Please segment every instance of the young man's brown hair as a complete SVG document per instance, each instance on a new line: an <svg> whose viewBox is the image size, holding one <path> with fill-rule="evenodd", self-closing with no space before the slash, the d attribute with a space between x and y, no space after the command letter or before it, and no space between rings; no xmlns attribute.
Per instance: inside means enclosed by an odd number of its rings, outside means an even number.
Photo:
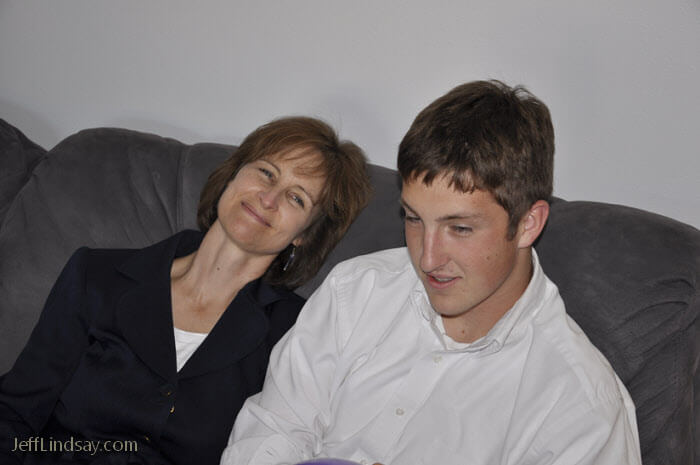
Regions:
<svg viewBox="0 0 700 465"><path fill-rule="evenodd" d="M520 219L535 201L550 199L553 187L554 132L549 110L543 103L522 86L510 87L498 80L471 82L458 86L426 107L416 118L399 146L398 169L404 182L423 176L423 182L429 185L436 176L450 175L452 186L464 192L472 192L475 188L490 192L509 215L508 237L514 237Z"/></svg>

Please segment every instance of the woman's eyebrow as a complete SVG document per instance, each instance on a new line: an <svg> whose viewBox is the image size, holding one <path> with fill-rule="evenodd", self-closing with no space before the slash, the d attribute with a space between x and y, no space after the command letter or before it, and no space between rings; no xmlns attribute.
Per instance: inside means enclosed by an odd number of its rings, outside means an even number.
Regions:
<svg viewBox="0 0 700 465"><path fill-rule="evenodd" d="M275 170L279 173L281 172L280 168L272 161L268 159L264 158L260 158L260 160L265 162L275 168Z"/></svg>
<svg viewBox="0 0 700 465"><path fill-rule="evenodd" d="M311 196L309 192L306 191L302 185L298 184L297 185L297 186L309 199L312 204L312 206L316 204L316 200Z"/></svg>

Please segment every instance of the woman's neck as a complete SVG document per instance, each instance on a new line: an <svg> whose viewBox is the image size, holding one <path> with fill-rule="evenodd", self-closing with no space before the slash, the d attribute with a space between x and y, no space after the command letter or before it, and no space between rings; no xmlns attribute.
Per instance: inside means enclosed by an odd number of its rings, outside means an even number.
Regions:
<svg viewBox="0 0 700 465"><path fill-rule="evenodd" d="M215 222L206 234L198 250L186 256L175 258L171 268L171 287L173 315L175 326L181 329L208 333L240 290L249 282L259 278L263 275L276 256L267 255L263 256L250 254L242 250L229 240L219 223Z"/></svg>

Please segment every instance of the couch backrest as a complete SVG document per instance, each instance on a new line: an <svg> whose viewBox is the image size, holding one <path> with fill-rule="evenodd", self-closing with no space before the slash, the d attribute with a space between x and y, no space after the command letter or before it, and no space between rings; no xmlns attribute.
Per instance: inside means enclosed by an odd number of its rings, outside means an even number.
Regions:
<svg viewBox="0 0 700 465"><path fill-rule="evenodd" d="M27 181L34 168L46 154L46 150L29 140L22 132L0 118L0 226L14 198Z"/></svg>
<svg viewBox="0 0 700 465"><path fill-rule="evenodd" d="M554 198L549 222L536 247L546 273L559 287L568 311L612 364L636 402L644 464L692 463L697 445L696 418L700 411L694 407L695 377L700 351L700 328L697 317L700 312L700 231L673 220L632 208L592 202L569 202ZM199 193L210 171L235 150L232 146L209 144L186 145L174 140L125 129L87 129L62 141L43 158L6 213L0 232L0 374L9 369L32 329L51 286L69 255L78 247L142 247L162 239L184 228L196 228L195 215ZM335 263L356 255L404 244L398 204L399 186L396 171L371 165L375 196L313 281L296 291L308 297Z"/></svg>
<svg viewBox="0 0 700 465"><path fill-rule="evenodd" d="M632 208L595 202L575 202L553 201L550 219L536 247L545 271L557 285L566 304L567 311L610 362L628 389L635 403L644 464L691 464L700 462L700 455L693 449L700 445L696 431L696 416L700 410L693 405L696 392L695 375L700 354L700 230L662 216Z"/></svg>
<svg viewBox="0 0 700 465"><path fill-rule="evenodd" d="M123 129L100 128L82 131L66 139L53 148L35 169L31 178L14 199L0 231L0 369L0 374L8 370L26 341L52 285L71 253L80 246L104 248L138 248L157 242L183 229L196 229L196 211L200 191L211 171L235 151L235 147L215 144L186 145L174 140ZM355 255L402 245L403 236L398 204L399 189L394 171L371 164L370 173L375 191L371 203L361 214L316 277L295 292L307 298L335 263Z"/></svg>

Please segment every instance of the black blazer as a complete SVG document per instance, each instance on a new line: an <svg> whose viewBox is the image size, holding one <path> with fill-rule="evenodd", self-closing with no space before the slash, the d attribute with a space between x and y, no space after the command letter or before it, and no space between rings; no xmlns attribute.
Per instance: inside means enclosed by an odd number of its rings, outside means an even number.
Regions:
<svg viewBox="0 0 700 465"><path fill-rule="evenodd" d="M51 291L39 320L25 348L10 371L0 379L0 463L98 463L201 464L218 464L236 415L245 399L261 389L271 348L294 322L304 300L293 293L272 287L259 280L251 282L241 290L204 341L181 370L177 373L170 296L170 270L173 258L191 253L199 247L203 234L195 231L185 231L145 249L137 250L80 249L71 257ZM49 440L136 440L138 451L90 454L66 451L54 454L47 452L15 455L10 452L20 440L37 436L44 437L44 449L59 448Z"/></svg>

